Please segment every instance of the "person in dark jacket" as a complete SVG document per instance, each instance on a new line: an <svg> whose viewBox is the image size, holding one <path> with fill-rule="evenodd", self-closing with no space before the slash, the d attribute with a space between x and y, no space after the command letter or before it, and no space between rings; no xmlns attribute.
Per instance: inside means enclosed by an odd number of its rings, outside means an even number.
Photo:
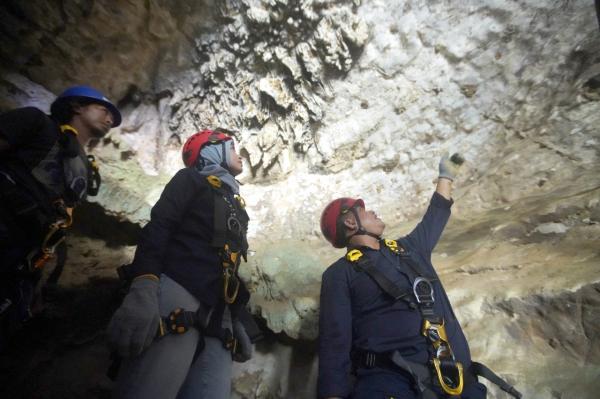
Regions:
<svg viewBox="0 0 600 399"><path fill-rule="evenodd" d="M347 247L348 253L329 267L323 274L320 300L318 393L320 398L448 398L454 395L466 399L484 398L487 394L484 385L460 375L470 367L471 359L468 344L443 287L431 262L431 255L450 216L452 182L459 167L445 156L439 164L440 173L436 189L423 219L410 234L395 240L382 240L385 223L359 199L343 198L331 202L325 209L321 218L321 228L325 237L337 248ZM446 390L436 381L435 358L441 361L440 370Z"/></svg>
<svg viewBox="0 0 600 399"><path fill-rule="evenodd" d="M175 174L152 209L150 222L144 227L129 274L133 279L130 289L121 306L115 313L108 327L108 341L126 361L118 374L114 396L118 398L199 398L222 399L229 398L232 368L232 360L245 361L252 355L252 344L239 317L249 299L249 293L237 274L241 258L245 258L248 248L246 234L249 221L235 176L242 172L242 161L230 137L220 132L205 130L190 137L183 148L183 157L186 167ZM196 320L178 331L182 325L168 324L179 314L193 314Z"/></svg>
<svg viewBox="0 0 600 399"><path fill-rule="evenodd" d="M88 86L76 86L63 91L51 105L51 115L47 115L39 109L32 107L19 108L0 115L0 274L0 297L2 310L17 309L17 319L25 320L31 316L30 304L33 286L39 278L40 269L50 257L51 251L64 237L65 228L70 224L70 211L88 195L95 195L99 185L99 174L83 149L92 138L100 138L122 121L118 109L100 92Z"/></svg>

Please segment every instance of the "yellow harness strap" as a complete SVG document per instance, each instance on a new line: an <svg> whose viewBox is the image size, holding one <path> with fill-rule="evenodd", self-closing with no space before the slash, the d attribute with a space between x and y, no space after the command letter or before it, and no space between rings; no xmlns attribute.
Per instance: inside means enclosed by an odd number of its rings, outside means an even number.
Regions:
<svg viewBox="0 0 600 399"><path fill-rule="evenodd" d="M76 137L78 134L78 133L77 129L72 126L68 124L64 124L59 126L62 133L66 133L68 132L73 133Z"/></svg>
<svg viewBox="0 0 600 399"><path fill-rule="evenodd" d="M239 257L240 253L238 252L231 251L228 244L225 244L222 255L223 259L222 263L223 269L223 285L224 299L227 304L231 304L235 302L239 291L240 282L236 275L237 268L239 264ZM233 277L236 286L230 294L230 282Z"/></svg>

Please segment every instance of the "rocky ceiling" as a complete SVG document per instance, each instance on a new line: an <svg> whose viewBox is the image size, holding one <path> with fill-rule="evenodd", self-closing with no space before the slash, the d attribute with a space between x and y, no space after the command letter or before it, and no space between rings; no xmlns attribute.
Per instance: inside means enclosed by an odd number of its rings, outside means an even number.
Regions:
<svg viewBox="0 0 600 399"><path fill-rule="evenodd" d="M70 239L70 260L62 282L65 291L91 287L131 257L137 226L144 223L165 182L180 166L180 143L202 127L220 127L234 132L245 158L244 191L252 221L251 234L255 252L244 272L254 291L252 308L272 334L258 349L257 360L236 369L235 397L314 397L316 320L321 271L340 254L327 250L316 223L321 209L330 198L343 195L364 197L388 223L391 236L405 232L417 221L432 191L438 157L443 150L462 151L467 161L456 192L454 214L434 259L477 358L491 364L531 398L596 398L600 376L600 159L600 35L593 5L587 0L563 1L492 0L475 2L298 0L110 1L7 1L0 4L0 110L31 104L47 109L52 97L68 85L86 83L104 90L124 111L124 124L91 149L101 161L105 185L94 203L82 209L80 228ZM57 370L69 370L84 382L70 387L74 398L111 389L101 370L106 364L99 317L94 329L72 338L80 344L73 346L52 341L46 360ZM26 389L17 382L31 376L41 357L19 368L11 386L35 392L65 392L66 380L59 371L42 373ZM77 357L96 359L97 366L76 369ZM504 398L503 393L492 391L491 398Z"/></svg>

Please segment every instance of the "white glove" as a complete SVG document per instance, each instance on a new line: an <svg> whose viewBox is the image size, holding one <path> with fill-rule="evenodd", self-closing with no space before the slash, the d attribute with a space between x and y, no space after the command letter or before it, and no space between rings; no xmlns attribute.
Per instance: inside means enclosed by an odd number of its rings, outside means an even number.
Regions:
<svg viewBox="0 0 600 399"><path fill-rule="evenodd" d="M465 161L463 157L459 153L455 153L450 157L447 151L442 157L439 164L439 177L448 179L452 181L457 175L461 166Z"/></svg>

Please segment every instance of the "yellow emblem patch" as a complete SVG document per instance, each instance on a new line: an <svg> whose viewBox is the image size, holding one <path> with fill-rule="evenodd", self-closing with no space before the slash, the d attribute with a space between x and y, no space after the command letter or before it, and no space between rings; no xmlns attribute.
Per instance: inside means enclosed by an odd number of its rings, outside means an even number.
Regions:
<svg viewBox="0 0 600 399"><path fill-rule="evenodd" d="M385 239L384 242L387 247L394 253L399 253L399 251L397 242L398 241Z"/></svg>
<svg viewBox="0 0 600 399"><path fill-rule="evenodd" d="M216 188L220 188L222 186L222 182L221 179L216 176L212 175L208 175L210 176L207 176L207 180L212 186Z"/></svg>
<svg viewBox="0 0 600 399"><path fill-rule="evenodd" d="M356 249L349 251L346 255L346 259L351 262L355 262L359 260L363 255L363 254L360 250Z"/></svg>

